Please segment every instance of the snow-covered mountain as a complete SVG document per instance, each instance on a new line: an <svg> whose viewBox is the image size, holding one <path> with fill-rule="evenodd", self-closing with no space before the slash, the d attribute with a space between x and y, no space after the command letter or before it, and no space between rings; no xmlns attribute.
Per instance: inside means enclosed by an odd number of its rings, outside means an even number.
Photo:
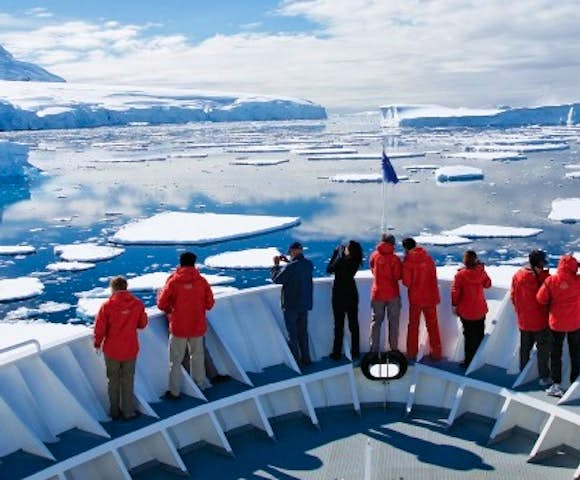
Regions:
<svg viewBox="0 0 580 480"><path fill-rule="evenodd" d="M225 121L290 120L299 119L322 119L327 117L324 107L305 100L281 97L197 91L193 90L145 87L128 87L85 84L0 81L0 130L15 130L77 128L127 124L138 122L153 124L204 121L220 122Z"/></svg>
<svg viewBox="0 0 580 480"><path fill-rule="evenodd" d="M6 50L0 45L0 80L17 81L57 82L66 82L63 78L53 74L42 68L34 64L17 60Z"/></svg>

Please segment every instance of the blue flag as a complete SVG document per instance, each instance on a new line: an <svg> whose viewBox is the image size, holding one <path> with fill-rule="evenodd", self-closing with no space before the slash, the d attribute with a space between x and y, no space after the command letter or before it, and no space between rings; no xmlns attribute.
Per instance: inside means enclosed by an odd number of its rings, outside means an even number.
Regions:
<svg viewBox="0 0 580 480"><path fill-rule="evenodd" d="M389 183L389 182L395 184L399 182L399 179L387 155L383 149L382 160L383 181Z"/></svg>

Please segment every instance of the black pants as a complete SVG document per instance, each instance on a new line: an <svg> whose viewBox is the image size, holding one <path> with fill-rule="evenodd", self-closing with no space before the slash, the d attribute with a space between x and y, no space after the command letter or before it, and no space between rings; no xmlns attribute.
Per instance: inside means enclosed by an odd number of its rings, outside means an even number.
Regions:
<svg viewBox="0 0 580 480"><path fill-rule="evenodd" d="M535 344L537 348L537 356L538 370L541 378L546 379L550 378L549 360L551 345L551 334L549 329L544 329L546 330L534 331L520 330L520 372L524 369L529 360L531 350Z"/></svg>
<svg viewBox="0 0 580 480"><path fill-rule="evenodd" d="M344 325L345 315L347 316L349 328L351 335L351 354L354 358L359 356L359 335L358 312L358 305L345 305L338 302L334 301L332 302L334 321L334 336L333 349L332 353L338 355L342 354L342 347L344 335Z"/></svg>
<svg viewBox="0 0 580 480"><path fill-rule="evenodd" d="M468 366L472 360L478 348L484 337L485 323L485 316L481 319L477 320L468 320L460 317L463 327L463 331L465 343L464 347L465 357L464 363Z"/></svg>
<svg viewBox="0 0 580 480"><path fill-rule="evenodd" d="M562 379L562 355L564 338L567 337L571 366L570 379L570 383L574 383L580 372L580 329L569 332L563 332L551 331L552 337L551 366L552 382L560 384Z"/></svg>

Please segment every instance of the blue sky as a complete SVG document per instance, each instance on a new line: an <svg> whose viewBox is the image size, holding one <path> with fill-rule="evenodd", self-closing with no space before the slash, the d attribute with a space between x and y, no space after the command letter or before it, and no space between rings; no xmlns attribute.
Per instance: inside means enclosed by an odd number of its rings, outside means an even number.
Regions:
<svg viewBox="0 0 580 480"><path fill-rule="evenodd" d="M204 1L167 0L159 1L0 0L0 44L21 60L34 62L72 82L157 86L231 92L244 92L306 98L334 109L366 110L393 103L431 103L455 106L534 105L578 100L577 80L580 76L580 11L577 0L527 0L471 2L463 0L226 0Z"/></svg>

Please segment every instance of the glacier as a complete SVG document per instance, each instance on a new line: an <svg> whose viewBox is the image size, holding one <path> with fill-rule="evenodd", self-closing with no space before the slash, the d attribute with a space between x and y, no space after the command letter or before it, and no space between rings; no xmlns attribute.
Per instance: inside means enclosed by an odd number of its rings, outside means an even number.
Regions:
<svg viewBox="0 0 580 480"><path fill-rule="evenodd" d="M138 123L155 124L179 124L191 122L261 121L272 120L317 120L326 118L326 110L321 106L306 100L284 97L230 93L208 92L184 89L63 83L0 81L0 131L59 129L126 125Z"/></svg>
<svg viewBox="0 0 580 480"><path fill-rule="evenodd" d="M0 179L7 180L11 179L15 180L19 180L27 178L36 173L38 169L28 162L28 158L29 150L28 146L23 144L0 140ZM2 121L0 112L0 122Z"/></svg>
<svg viewBox="0 0 580 480"><path fill-rule="evenodd" d="M576 113L580 108L580 103L568 103L568 104L513 108L507 107L501 107L489 109L453 108L437 105L401 105L393 104L380 107L383 125L387 127L513 127L532 125L552 126L557 125L572 125L579 122Z"/></svg>

